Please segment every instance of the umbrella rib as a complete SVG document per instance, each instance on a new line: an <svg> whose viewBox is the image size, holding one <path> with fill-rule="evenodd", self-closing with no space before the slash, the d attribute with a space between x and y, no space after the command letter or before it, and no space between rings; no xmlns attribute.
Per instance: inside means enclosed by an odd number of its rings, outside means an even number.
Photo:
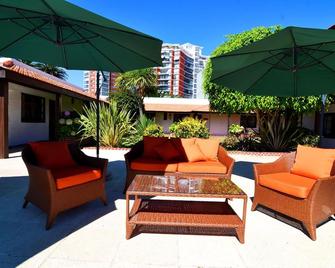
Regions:
<svg viewBox="0 0 335 268"><path fill-rule="evenodd" d="M92 47L97 51L104 57L108 59L108 61L118 68L120 72L124 72L124 70L111 59L104 53L99 49L89 40L86 41L92 46L90 47ZM78 35L82 38L85 39L77 30L73 28L71 24L68 24L69 27Z"/></svg>
<svg viewBox="0 0 335 268"><path fill-rule="evenodd" d="M77 22L78 22L100 27L105 29L117 31L122 32L127 34L139 36L144 38L158 41L162 42L160 39L141 33L133 29L129 29L137 32L132 32L112 27L105 26L90 22L80 20L76 19L66 18ZM30 10L29 9L19 8L21 10L38 14L40 14L45 16L50 15L42 12ZM0 7L10 8L14 8L11 6L9 6L1 4L0 3ZM89 12L96 16L100 16L92 12L88 11ZM74 5L75 7L83 9L81 7ZM118 24L120 24L111 20L109 20L112 22ZM54 12L54 11L50 6L49 8ZM41 1L45 2L44 0ZM84 9L86 12L87 10ZM57 15L56 13L53 14Z"/></svg>
<svg viewBox="0 0 335 268"><path fill-rule="evenodd" d="M74 24L77 26L84 30L85 30L93 34L97 34L102 38L110 42L115 44L120 47L130 51L131 52L143 58L156 64L161 65L159 62L154 61L151 59L131 49L124 46L119 43L112 40L100 34L95 32L88 29L86 29L77 24Z"/></svg>
<svg viewBox="0 0 335 268"><path fill-rule="evenodd" d="M269 53L283 50L292 49L289 47L287 48L270 49L258 51L243 52L241 53L237 53L231 54L235 51L232 51L228 53L221 55L213 57L210 59L217 58L222 58L236 56L244 55L255 54L260 53L269 52ZM278 52L279 55L282 52Z"/></svg>
<svg viewBox="0 0 335 268"><path fill-rule="evenodd" d="M37 29L41 27L42 27L48 23L49 22L46 22L36 28L34 29L32 29L23 35L13 41L1 48L0 47L0 52L6 49L18 41L24 38L33 32Z"/></svg>
<svg viewBox="0 0 335 268"><path fill-rule="evenodd" d="M330 70L330 71L335 73L335 70L330 67L318 59L313 56L309 54L304 52L304 54L310 57L317 62L323 66L327 69Z"/></svg>
<svg viewBox="0 0 335 268"><path fill-rule="evenodd" d="M289 32L291 37L294 44L294 47L298 47L297 46L295 38L293 34L292 28L289 28Z"/></svg>
<svg viewBox="0 0 335 268"><path fill-rule="evenodd" d="M63 44L61 47L62 51L63 59L66 67L68 67L68 63L67 58L65 47ZM61 27L60 29L60 37L62 41L63 39L63 32Z"/></svg>
<svg viewBox="0 0 335 268"><path fill-rule="evenodd" d="M57 14L51 6L44 0L42 0L42 1L47 8L55 15L57 15Z"/></svg>
<svg viewBox="0 0 335 268"><path fill-rule="evenodd" d="M260 60L256 62L243 67L233 71L227 73L219 76L219 77L212 79L212 81L215 81L222 78L223 77L227 75L234 74L232 73L238 72L252 66L261 62L264 62L269 59L275 56L275 55L270 54L272 55L264 59Z"/></svg>
<svg viewBox="0 0 335 268"><path fill-rule="evenodd" d="M16 11L30 24L34 27L36 28L36 25L32 22L31 22L29 18L28 18L19 10ZM47 35L47 34L40 30L37 30L41 33L40 34L44 36L44 38L50 41L53 41L52 38ZM14 24L15 22L15 24L20 26L28 30L29 30L29 28L18 23L13 21ZM36 32L35 34L37 34Z"/></svg>
<svg viewBox="0 0 335 268"><path fill-rule="evenodd" d="M283 55L281 59L279 59L277 63L269 68L265 73L260 76L262 77L260 77L249 87L247 87L249 88L245 90L245 93L249 92L251 89L252 91L252 87L257 84L258 80L259 81L273 69L285 58L285 55Z"/></svg>

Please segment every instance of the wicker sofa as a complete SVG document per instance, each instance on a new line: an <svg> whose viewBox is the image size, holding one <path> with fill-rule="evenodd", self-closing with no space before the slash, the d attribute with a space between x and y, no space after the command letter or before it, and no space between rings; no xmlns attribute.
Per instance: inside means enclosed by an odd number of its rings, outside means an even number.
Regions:
<svg viewBox="0 0 335 268"><path fill-rule="evenodd" d="M77 145L64 142L35 142L26 145L22 152L22 157L29 173L29 186L27 194L25 195L23 207L26 208L29 202L35 205L48 214L46 225L47 230L52 226L55 219L59 213L96 199L100 199L107 206L107 199L105 189L105 181L108 159L99 159L85 155Z"/></svg>
<svg viewBox="0 0 335 268"><path fill-rule="evenodd" d="M303 146L298 146L297 154L294 152L283 156L273 163L259 164L254 164L255 184L255 192L252 207L253 212L258 205L262 205L302 222L312 240L316 240L316 226L335 214L335 180L334 171L335 149L327 149L311 148Z"/></svg>
<svg viewBox="0 0 335 268"><path fill-rule="evenodd" d="M137 174L167 175L178 174L185 174L205 177L209 179L229 178L230 180L234 164L234 159L229 156L223 147L219 145L219 139L203 139L193 138L189 139L144 137L143 141L136 144L125 156L127 175L125 187L125 191Z"/></svg>

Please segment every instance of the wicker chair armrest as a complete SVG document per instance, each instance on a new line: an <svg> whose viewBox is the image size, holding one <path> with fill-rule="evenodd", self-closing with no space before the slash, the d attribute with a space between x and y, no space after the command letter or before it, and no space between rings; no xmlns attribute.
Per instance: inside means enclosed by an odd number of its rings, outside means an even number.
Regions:
<svg viewBox="0 0 335 268"><path fill-rule="evenodd" d="M227 174L230 179L232 173L235 161L232 157L230 157L225 149L220 145L219 144L218 155L218 160L227 167Z"/></svg>
<svg viewBox="0 0 335 268"><path fill-rule="evenodd" d="M254 164L253 166L254 168L255 182L258 183L258 179L260 175L267 174L282 172L289 172L291 169L294 163L295 157L295 152L293 152L282 156L278 159L275 161L270 163Z"/></svg>
<svg viewBox="0 0 335 268"><path fill-rule="evenodd" d="M50 169L44 168L39 166L28 164L27 163L27 167L29 175L30 183L36 186L40 189L48 190L52 190L56 189L55 180L52 174Z"/></svg>

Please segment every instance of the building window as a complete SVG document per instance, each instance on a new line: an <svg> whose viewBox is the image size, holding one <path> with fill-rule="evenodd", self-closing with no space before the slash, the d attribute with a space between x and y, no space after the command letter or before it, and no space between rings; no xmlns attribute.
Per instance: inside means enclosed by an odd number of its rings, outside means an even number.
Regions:
<svg viewBox="0 0 335 268"><path fill-rule="evenodd" d="M335 113L328 113L324 115L324 128L323 133L324 137L329 138L335 138Z"/></svg>
<svg viewBox="0 0 335 268"><path fill-rule="evenodd" d="M164 112L163 116L163 120L167 120L167 112Z"/></svg>
<svg viewBox="0 0 335 268"><path fill-rule="evenodd" d="M173 122L178 122L185 118L185 117L189 117L191 115L187 113L175 113L173 117Z"/></svg>
<svg viewBox="0 0 335 268"><path fill-rule="evenodd" d="M21 98L21 122L32 123L41 123L45 122L45 98L37 96L22 93Z"/></svg>
<svg viewBox="0 0 335 268"><path fill-rule="evenodd" d="M256 114L241 114L240 121L241 126L243 126L245 128L256 128L257 126L257 121Z"/></svg>

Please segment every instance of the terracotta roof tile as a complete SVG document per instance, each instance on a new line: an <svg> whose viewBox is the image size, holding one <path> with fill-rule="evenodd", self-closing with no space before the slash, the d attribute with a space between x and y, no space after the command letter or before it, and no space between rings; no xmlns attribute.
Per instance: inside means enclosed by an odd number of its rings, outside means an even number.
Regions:
<svg viewBox="0 0 335 268"><path fill-rule="evenodd" d="M6 69L15 72L24 76L44 82L66 90L72 92L79 94L83 96L95 99L95 94L83 91L83 89L51 75L41 71L17 60L9 58L0 58L0 68Z"/></svg>

